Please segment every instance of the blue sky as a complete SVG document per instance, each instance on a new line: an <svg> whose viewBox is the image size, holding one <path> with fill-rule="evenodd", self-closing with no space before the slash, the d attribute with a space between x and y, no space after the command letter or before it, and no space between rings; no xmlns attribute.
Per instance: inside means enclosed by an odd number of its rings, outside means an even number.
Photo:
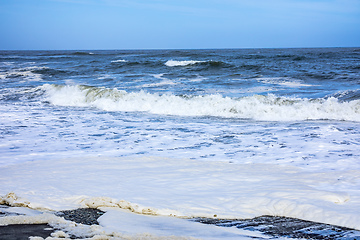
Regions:
<svg viewBox="0 0 360 240"><path fill-rule="evenodd" d="M68 49L182 49L215 48L268 48L291 47L360 47L360 0L0 0L0 50L24 50L28 49L39 50Z"/></svg>

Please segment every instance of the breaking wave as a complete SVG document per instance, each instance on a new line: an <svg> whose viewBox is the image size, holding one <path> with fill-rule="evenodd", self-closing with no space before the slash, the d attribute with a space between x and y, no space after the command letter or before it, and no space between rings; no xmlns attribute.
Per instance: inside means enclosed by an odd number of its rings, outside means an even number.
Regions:
<svg viewBox="0 0 360 240"><path fill-rule="evenodd" d="M185 60L183 61L169 60L166 63L165 61L165 65L169 67L181 67L194 65L198 64L212 66L210 67L225 66L229 65L221 61L211 61L213 60L205 61Z"/></svg>
<svg viewBox="0 0 360 240"><path fill-rule="evenodd" d="M95 87L80 85L54 85L46 84L41 87L46 93L47 100L52 104L62 106L87 107L94 107L106 111L145 112L156 114L186 116L209 116L231 118L248 119L272 121L322 120L360 121L360 100L354 100L346 102L342 102L337 98L333 97L314 99L305 99L299 98L281 97L273 95L256 95L238 98L225 97L218 94L198 96L148 93L143 91L135 92L129 92L113 88Z"/></svg>
<svg viewBox="0 0 360 240"><path fill-rule="evenodd" d="M165 65L170 67L181 66L195 65L194 64L205 62L203 61L197 61L191 60L181 61L169 60L165 63Z"/></svg>
<svg viewBox="0 0 360 240"><path fill-rule="evenodd" d="M120 59L111 61L113 63L124 63L129 61L123 59Z"/></svg>
<svg viewBox="0 0 360 240"><path fill-rule="evenodd" d="M9 79L14 79L21 78L28 81L40 81L43 79L42 78L41 74L50 70L49 69L48 67L43 67L33 66L31 67L22 68L16 69L11 69L10 71L4 72L0 72L0 79L4 79L2 80Z"/></svg>

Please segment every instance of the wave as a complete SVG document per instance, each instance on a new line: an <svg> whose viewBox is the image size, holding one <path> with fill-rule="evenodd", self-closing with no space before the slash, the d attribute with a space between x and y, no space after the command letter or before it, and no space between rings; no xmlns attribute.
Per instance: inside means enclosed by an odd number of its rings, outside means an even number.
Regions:
<svg viewBox="0 0 360 240"><path fill-rule="evenodd" d="M118 59L120 60L114 60L110 62L112 63L124 63L129 61L122 59Z"/></svg>
<svg viewBox="0 0 360 240"><path fill-rule="evenodd" d="M46 84L41 87L46 93L47 97L47 101L55 105L63 106L86 107L93 107L107 111L146 112L154 114L185 116L209 116L229 118L249 119L271 121L323 120L360 121L360 100L355 100L347 102L341 102L336 97L332 97L325 99L304 99L298 98L280 97L273 95L258 95L236 98L224 97L219 94L198 96L182 96L170 94L164 94L148 93L143 91L135 92L127 92L123 90L79 85L52 85Z"/></svg>
<svg viewBox="0 0 360 240"><path fill-rule="evenodd" d="M339 92L335 94L331 95L331 97L334 97L342 101L349 101L356 100L360 99L360 89L356 89L358 90L348 90Z"/></svg>
<svg viewBox="0 0 360 240"><path fill-rule="evenodd" d="M71 53L71 55L85 56L88 55L94 55L94 53L92 52L88 52L79 51Z"/></svg>
<svg viewBox="0 0 360 240"><path fill-rule="evenodd" d="M167 60L169 61L165 62L165 65L169 67L181 67L195 65L199 64L204 65L206 65L214 67L220 66L224 66L228 65L224 62L222 61L216 61L210 60L206 61L188 60L179 61L173 60Z"/></svg>
<svg viewBox="0 0 360 240"><path fill-rule="evenodd" d="M9 79L14 79L21 78L28 81L42 81L41 73L44 71L48 71L49 68L48 67L44 67L32 66L34 67L30 67L15 69L11 69L10 71L4 72L0 72L0 79L4 79L2 80Z"/></svg>
<svg viewBox="0 0 360 240"><path fill-rule="evenodd" d="M188 60L182 61L168 60L165 64L165 65L170 67L181 66L187 66L192 65L203 62L205 61L200 61Z"/></svg>
<svg viewBox="0 0 360 240"><path fill-rule="evenodd" d="M315 85L305 83L301 80L297 79L293 79L288 77L261 77L259 78L255 78L257 81L262 82L268 84L272 84L279 85L292 88L305 87L310 87Z"/></svg>
<svg viewBox="0 0 360 240"><path fill-rule="evenodd" d="M32 70L33 73L38 74L54 76L63 75L68 74L68 72L63 70L55 69L47 67L44 67L40 68Z"/></svg>

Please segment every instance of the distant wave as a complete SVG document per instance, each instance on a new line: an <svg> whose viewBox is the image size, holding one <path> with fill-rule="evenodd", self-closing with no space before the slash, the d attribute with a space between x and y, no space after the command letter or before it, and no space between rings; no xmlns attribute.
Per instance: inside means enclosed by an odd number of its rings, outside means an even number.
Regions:
<svg viewBox="0 0 360 240"><path fill-rule="evenodd" d="M113 63L124 63L129 61L122 59L118 59L120 60L116 60L110 61Z"/></svg>
<svg viewBox="0 0 360 240"><path fill-rule="evenodd" d="M332 97L325 99L307 99L280 97L273 95L257 95L239 98L224 97L220 95L188 96L179 96L171 94L161 94L148 93L143 91L135 92L127 92L122 90L106 88L77 85L52 85L46 84L41 87L47 93L47 101L55 105L81 107L93 107L107 111L135 111L146 112L157 114L187 116L210 116L230 118L248 119L272 121L321 120L335 120L360 121L360 100L355 100L348 102L341 102L336 97Z"/></svg>
<svg viewBox="0 0 360 240"><path fill-rule="evenodd" d="M86 52L78 51L71 54L72 55L80 55L78 56L87 55L94 55L94 53L90 52Z"/></svg>
<svg viewBox="0 0 360 240"><path fill-rule="evenodd" d="M188 60L182 61L168 60L165 64L165 65L170 67L181 66L186 66L195 64L200 63L205 61L200 61Z"/></svg>
<svg viewBox="0 0 360 240"><path fill-rule="evenodd" d="M32 70L33 74L34 73L45 75L57 76L67 74L69 73L67 71L55 69L47 67L43 67L41 68L40 68Z"/></svg>
<svg viewBox="0 0 360 240"><path fill-rule="evenodd" d="M48 67L44 67L32 66L34 67L30 67L15 69L11 69L10 71L4 72L0 72L0 79L11 79L20 78L24 79L28 81L42 81L42 79L41 74L44 72L49 71L49 68Z"/></svg>
<svg viewBox="0 0 360 240"><path fill-rule="evenodd" d="M168 60L165 64L166 66L171 67L187 66L199 64L203 65L216 66L223 66L228 65L224 62L220 61L211 61L213 60L205 61L188 60L180 61L172 60Z"/></svg>
<svg viewBox="0 0 360 240"><path fill-rule="evenodd" d="M12 79L21 78L28 81L42 81L43 79L42 80L43 75L53 76L57 76L69 74L69 72L64 70L56 69L44 66L31 66L33 67L18 68L18 69L14 68L9 70L9 71L4 72L0 72L0 79Z"/></svg>

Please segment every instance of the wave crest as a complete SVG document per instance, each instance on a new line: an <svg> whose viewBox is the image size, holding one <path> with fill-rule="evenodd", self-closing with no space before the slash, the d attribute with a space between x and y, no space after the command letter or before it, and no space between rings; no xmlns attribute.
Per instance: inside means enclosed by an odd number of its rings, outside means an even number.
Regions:
<svg viewBox="0 0 360 240"><path fill-rule="evenodd" d="M229 66L230 65L222 61L215 61L211 60L205 61L187 60L180 61L172 60L167 60L169 61L165 62L165 65L169 67L181 67L195 65L199 64L202 65L213 67Z"/></svg>
<svg viewBox="0 0 360 240"><path fill-rule="evenodd" d="M360 121L360 100L355 100L347 102L340 102L337 98L333 97L325 99L307 99L280 97L273 95L259 95L237 98L224 97L217 94L213 95L195 96L181 96L170 94L164 94L148 93L143 91L135 92L127 92L123 90L77 85L72 86L66 85L52 85L46 84L41 87L46 91L48 101L55 105L66 106L93 107L107 111L116 111L147 112L155 114L186 116L206 116L273 121L321 120L333 120Z"/></svg>
<svg viewBox="0 0 360 240"><path fill-rule="evenodd" d="M186 66L193 65L199 63L205 62L206 61L202 61L186 60L182 61L168 60L165 64L165 65L170 67L181 66Z"/></svg>
<svg viewBox="0 0 360 240"><path fill-rule="evenodd" d="M110 62L112 63L125 63L129 61L122 59L117 59L119 60L114 60Z"/></svg>

